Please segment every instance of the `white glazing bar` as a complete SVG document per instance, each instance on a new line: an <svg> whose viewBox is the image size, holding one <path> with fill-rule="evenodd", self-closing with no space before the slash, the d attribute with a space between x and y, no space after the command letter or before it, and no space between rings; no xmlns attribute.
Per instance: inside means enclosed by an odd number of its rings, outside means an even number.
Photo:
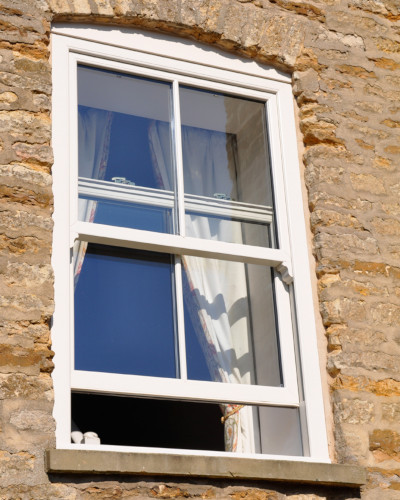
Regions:
<svg viewBox="0 0 400 500"><path fill-rule="evenodd" d="M155 251L172 254L188 255L233 261L267 265L275 268L288 261L288 256L283 250L210 240L186 237L142 230L82 222L78 222L72 226L71 231L81 240L100 244Z"/></svg>
<svg viewBox="0 0 400 500"><path fill-rule="evenodd" d="M70 194L70 224L78 220L78 179L79 159L78 150L79 146L78 141L78 97L77 74L77 61L75 55L69 55L69 84L68 88L69 94L69 137L70 143L69 172Z"/></svg>
<svg viewBox="0 0 400 500"><path fill-rule="evenodd" d="M124 202L135 203L172 208L174 205L174 193L171 191L120 184L112 182L83 178L79 178L79 195L118 202Z"/></svg>
<svg viewBox="0 0 400 500"><path fill-rule="evenodd" d="M75 314L75 287L74 264L74 259L78 257L74 253L74 248L70 248L70 254L69 279L69 302L70 306L69 311L69 338L70 352L69 369L71 374L74 369L75 365L75 320L74 322Z"/></svg>
<svg viewBox="0 0 400 500"><path fill-rule="evenodd" d="M193 195L185 195L185 202L186 212L201 213L224 217L228 217L236 219L266 223L270 224L273 220L273 211L272 207L245 203L227 200L221 200L204 196L204 197Z"/></svg>
<svg viewBox="0 0 400 500"><path fill-rule="evenodd" d="M129 74L143 75L150 78L168 81L178 77L181 84L223 92L228 92L232 95L236 95L263 100L279 91L282 87L281 83L271 81L263 78L240 75L233 71L219 70L205 66L198 68L201 72L193 71L193 64L174 61L173 68L169 64L165 67L165 61L159 58L154 58L152 63L148 59L148 64L144 64L139 54L121 50L116 52L112 50L107 54L102 46L98 52L95 44L88 43L86 49L71 46L71 52L75 53L79 63L91 65L111 70L120 71Z"/></svg>
<svg viewBox="0 0 400 500"><path fill-rule="evenodd" d="M79 141L78 118L78 70L76 56L71 53L69 57L70 62L69 73L69 96L70 118L70 155L66 178L69 174L70 190L70 224L78 221L78 186L79 164ZM71 374L74 369L74 363L75 351L74 344L75 342L74 331L74 267L73 242L76 235L73 231L70 231L70 245L69 286L68 290L69 298L69 361L69 373Z"/></svg>
<svg viewBox="0 0 400 500"><path fill-rule="evenodd" d="M178 351L179 355L180 377L183 381L187 379L187 370L186 349L184 321L184 308L183 299L182 276L182 261L181 257L177 256L175 258L175 282L176 304L177 325L178 333Z"/></svg>
<svg viewBox="0 0 400 500"><path fill-rule="evenodd" d="M70 442L71 417L69 355L70 357L69 332L69 295L68 290L70 285L69 260L70 253L69 244L69 215L68 206L70 201L69 184L69 161L70 157L69 142L69 125L68 121L70 108L68 97L68 89L64 82L68 82L70 70L68 52L65 48L63 41L56 37L52 42L52 47L57 53L59 57L53 58L53 89L52 97L53 101L52 114L54 157L53 179L54 207L53 217L54 223L53 238L52 265L55 270L54 295L56 306L52 319L52 343L55 353L56 365L52 374L56 396L54 402L53 414L56 422L56 443L58 447Z"/></svg>
<svg viewBox="0 0 400 500"><path fill-rule="evenodd" d="M174 204L174 192L170 191L139 186L129 185L94 179L79 177L79 196L101 199L118 202L136 203L159 207L173 208ZM258 205L195 195L185 195L185 202L186 212L192 212L200 214L208 214L212 216L226 217L270 224L273 220L273 209L269 206Z"/></svg>
<svg viewBox="0 0 400 500"><path fill-rule="evenodd" d="M288 294L285 290L285 286L284 284L279 276L275 276L274 280L278 330L279 334L279 338L281 358L281 363L284 387L289 387L298 392L297 381L297 376L294 351L293 332L292 318L290 306L290 302Z"/></svg>
<svg viewBox="0 0 400 500"><path fill-rule="evenodd" d="M232 403L256 405L285 406L297 408L299 404L298 392L285 387L257 386L253 385L187 380L109 373L74 370L71 378L72 390L87 391L105 394L112 394L124 396L159 397L174 399L197 401L205 401L221 403Z"/></svg>
<svg viewBox="0 0 400 500"><path fill-rule="evenodd" d="M185 217L184 194L183 171L182 145L181 134L180 106L179 95L179 84L177 80L174 80L172 86L173 110L174 138L176 170L177 209L178 215L179 234L185 237Z"/></svg>

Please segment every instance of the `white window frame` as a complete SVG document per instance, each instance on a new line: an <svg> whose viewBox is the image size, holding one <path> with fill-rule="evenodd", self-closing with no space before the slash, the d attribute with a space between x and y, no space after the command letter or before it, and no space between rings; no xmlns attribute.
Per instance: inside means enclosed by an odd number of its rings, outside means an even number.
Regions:
<svg viewBox="0 0 400 500"><path fill-rule="evenodd" d="M88 390L102 393L165 397L190 400L196 394L196 399L219 402L234 402L300 408L305 457L278 457L308 461L329 462L313 307L296 140L292 91L290 77L273 69L183 40L146 32L85 26L55 25L52 30L53 76L53 144L55 160L53 171L54 211L54 241L52 262L55 273L55 312L53 318L52 339L55 352L55 369L53 374L55 391L54 415L57 422L56 440L58 448L76 448L84 445L70 445L71 416L70 390ZM264 248L185 237L183 233L172 235L78 221L77 208L78 186L87 193L106 198L108 187L97 181L78 180L77 157L77 63L87 64L123 72L171 81L175 96L181 83L267 101L268 127L279 249ZM73 368L73 291L71 265L71 249L76 240L140 249L261 264L277 268L275 284L280 346L284 387L253 386L80 371ZM159 195L148 190L132 189L123 185L114 187L121 199L142 199ZM215 210L225 212L234 209L226 202L215 202ZM168 194L159 198L160 206L168 206L172 199ZM104 449L131 451L140 448L103 446ZM270 213L254 209L260 220L270 217ZM177 196L183 198L183 184L179 181ZM292 307L288 286L292 287L295 303ZM177 153L177 170L181 169L182 160ZM252 455L252 458L271 458L273 455ZM202 203L194 197L191 203L197 207ZM179 217L183 222L184 212L180 208ZM173 453L188 453L174 449ZM209 452L214 455L230 453ZM297 385L302 379L301 390Z"/></svg>

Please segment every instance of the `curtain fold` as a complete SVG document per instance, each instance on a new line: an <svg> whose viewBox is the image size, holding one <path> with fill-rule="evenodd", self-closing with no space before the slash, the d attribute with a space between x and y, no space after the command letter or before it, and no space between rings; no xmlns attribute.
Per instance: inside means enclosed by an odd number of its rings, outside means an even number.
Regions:
<svg viewBox="0 0 400 500"><path fill-rule="evenodd" d="M103 180L106 172L110 143L112 116L112 112L91 108L79 108L78 119L78 139L79 149L78 154L79 176L92 179ZM93 222L96 212L97 202L92 200L87 200L78 198L78 220L88 222ZM87 247L87 242L77 241L74 247L74 285L76 287L82 267Z"/></svg>
<svg viewBox="0 0 400 500"><path fill-rule="evenodd" d="M255 381L255 377L250 334L250 316L247 292L245 264L188 256L182 258L184 272L184 297L186 308L190 315L212 379L217 382L250 384ZM182 127L182 139L185 193L212 196L217 193L224 194L236 200L236 174L234 137L226 134L190 127ZM224 405L225 447L227 451L255 453L258 440L257 427L254 423L256 412L249 406L239 408L235 405ZM228 221L211 219L193 214L186 214L186 236L210 239L230 238L226 241L242 242L241 228L239 224L232 224ZM168 126L159 122L154 122L149 128L149 136L153 167L162 189L173 190L173 185L165 167L170 162L168 145L170 140Z"/></svg>

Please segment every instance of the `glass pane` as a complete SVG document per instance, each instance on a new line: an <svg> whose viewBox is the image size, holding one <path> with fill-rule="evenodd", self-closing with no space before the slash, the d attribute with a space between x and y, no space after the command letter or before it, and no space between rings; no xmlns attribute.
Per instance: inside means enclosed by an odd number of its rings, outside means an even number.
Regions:
<svg viewBox="0 0 400 500"><path fill-rule="evenodd" d="M239 219L215 216L211 215L201 215L191 212L187 212L185 217L186 221L186 236L197 237L226 242L253 245L266 247L270 247L270 232L271 226L266 223L247 222Z"/></svg>
<svg viewBox="0 0 400 500"><path fill-rule="evenodd" d="M278 455L303 456L304 454L301 431L301 425L299 412L298 408L274 407L259 407L260 429L260 433L262 452L266 454Z"/></svg>
<svg viewBox="0 0 400 500"><path fill-rule="evenodd" d="M282 385L277 329L275 318L273 282L271 268L257 265L187 256L182 258L187 365L188 379L231 383L276 386Z"/></svg>
<svg viewBox="0 0 400 500"><path fill-rule="evenodd" d="M80 370L165 377L177 377L177 365L175 352L174 306L171 256L167 255L89 244L80 241L75 251L75 369Z"/></svg>
<svg viewBox="0 0 400 500"><path fill-rule="evenodd" d="M180 92L185 192L201 196L214 197L219 194L230 200L261 205L272 205L272 195L267 143L265 103L187 87L181 87Z"/></svg>
<svg viewBox="0 0 400 500"><path fill-rule="evenodd" d="M232 206L250 215L257 212L254 222L273 224L273 200L266 125L265 103L182 86L180 93L182 120L182 139L185 194L203 197L204 202L210 204L209 213L215 216L214 204L218 206L218 214L225 209L228 216ZM199 238L208 238L207 231L201 232L194 223L192 230ZM186 210L191 211L192 199L186 198ZM186 219L187 229L190 232L191 219ZM238 243L250 243L239 238Z"/></svg>
<svg viewBox="0 0 400 500"><path fill-rule="evenodd" d="M72 394L72 418L76 429L83 433L92 431L98 434L102 444L164 448L174 449L203 450L237 453L258 453L294 456L303 456L303 450L301 437L299 413L297 408L284 408L218 403L108 396L89 394Z"/></svg>
<svg viewBox="0 0 400 500"><path fill-rule="evenodd" d="M174 183L171 122L171 83L163 82L90 67L78 66L78 115L79 189L80 197L97 196L92 190L101 190L101 197L119 201L123 200L135 206L138 195L144 204L171 208L174 203ZM79 201L79 220L97 222L95 214L97 205L89 211L86 203ZM118 226L126 225L121 222L115 222ZM130 222L127 227L137 227ZM159 193L164 193L161 199ZM153 230L151 226L145 229Z"/></svg>
<svg viewBox="0 0 400 500"><path fill-rule="evenodd" d="M105 200L98 198L91 198L80 196L80 203L85 203L87 207L91 205L94 216L92 222L123 227L170 233L172 232L172 209L137 204L135 205L130 203Z"/></svg>

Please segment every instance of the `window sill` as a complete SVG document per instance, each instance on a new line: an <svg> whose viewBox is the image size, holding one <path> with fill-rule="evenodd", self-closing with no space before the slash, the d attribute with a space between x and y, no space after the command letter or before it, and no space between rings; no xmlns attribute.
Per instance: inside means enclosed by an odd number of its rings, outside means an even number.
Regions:
<svg viewBox="0 0 400 500"><path fill-rule="evenodd" d="M149 475L207 477L211 478L248 479L342 486L359 487L366 483L366 470L360 466L305 462L285 460L266 460L242 458L163 454L149 453L132 453L86 450L71 450L53 449L47 451L47 472L52 473Z"/></svg>

